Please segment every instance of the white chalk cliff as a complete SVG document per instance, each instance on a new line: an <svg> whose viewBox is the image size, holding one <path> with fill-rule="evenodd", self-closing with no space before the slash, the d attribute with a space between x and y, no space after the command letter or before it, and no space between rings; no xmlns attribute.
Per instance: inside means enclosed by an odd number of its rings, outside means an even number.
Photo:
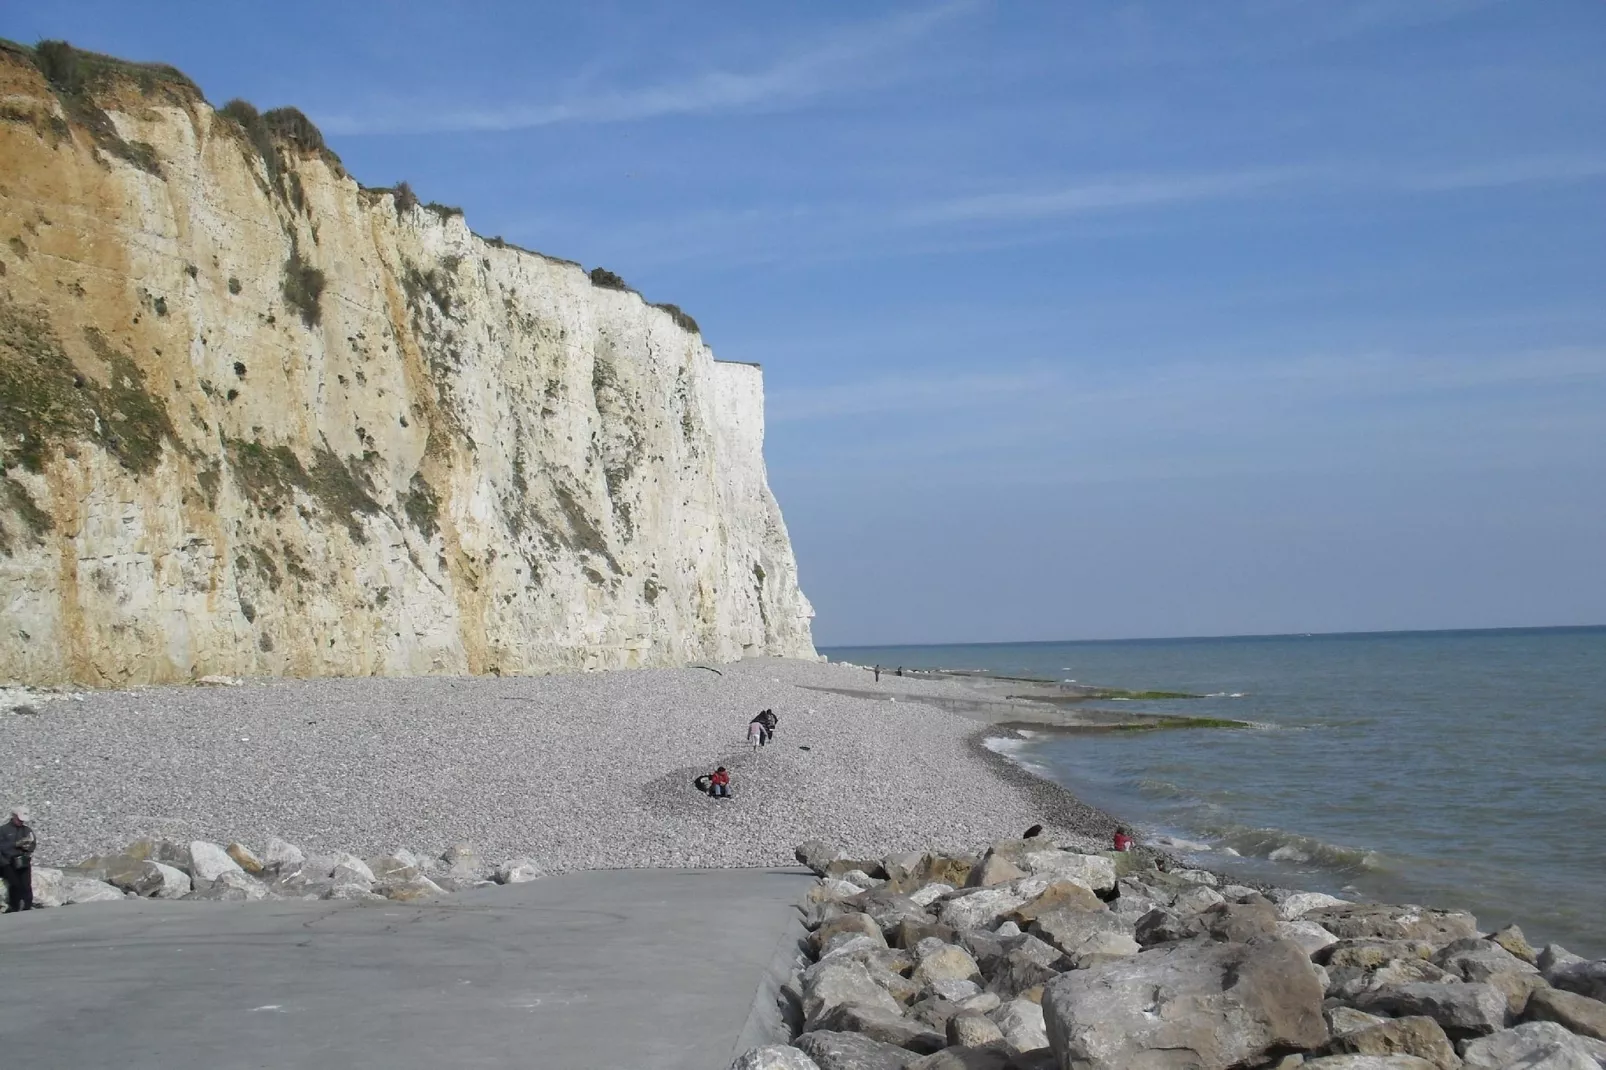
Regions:
<svg viewBox="0 0 1606 1070"><path fill-rule="evenodd" d="M47 56L0 47L0 623L0 681L105 685L191 680L204 675L334 675L526 672L672 664L764 654L812 657L810 617L784 524L765 477L762 375L757 366L717 362L688 317L590 279L581 267L473 235L459 213L359 186L296 113L215 112L180 74L77 53Z"/></svg>

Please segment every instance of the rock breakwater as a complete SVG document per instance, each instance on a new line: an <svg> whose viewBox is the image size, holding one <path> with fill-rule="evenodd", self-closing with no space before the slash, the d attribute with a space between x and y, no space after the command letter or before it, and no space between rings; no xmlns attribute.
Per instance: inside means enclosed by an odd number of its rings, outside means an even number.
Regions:
<svg viewBox="0 0 1606 1070"><path fill-rule="evenodd" d="M1514 925L1486 933L1471 914L1413 906L1348 902L1325 894L1236 886L1207 871L1166 871L1144 856L1067 850L1044 838L999 841L980 851L916 851L867 860L819 840L799 846L796 857L821 877L806 899L807 951L783 988L783 1008L796 1032L793 1042L748 1050L731 1070L1217 1070L1305 1066L1323 1070L1502 1070L1513 1067L1594 1070L1606 1063L1606 962L1589 962L1554 945L1536 951Z"/></svg>
<svg viewBox="0 0 1606 1070"><path fill-rule="evenodd" d="M229 901L292 899L422 901L480 885L523 883L545 875L539 866L527 857L511 858L494 867L487 864L470 844L454 844L438 857L424 857L404 848L365 859L350 853L309 855L296 845L272 837L260 854L236 841L226 846L205 841L178 842L159 838L140 838L113 855L91 856L64 868L38 866L33 873L36 907L45 908L136 898Z"/></svg>

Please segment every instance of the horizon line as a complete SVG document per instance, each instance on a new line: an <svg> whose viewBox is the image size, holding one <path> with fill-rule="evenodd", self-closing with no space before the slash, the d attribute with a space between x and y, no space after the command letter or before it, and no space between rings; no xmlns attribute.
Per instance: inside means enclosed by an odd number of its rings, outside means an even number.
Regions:
<svg viewBox="0 0 1606 1070"><path fill-rule="evenodd" d="M1361 631L1255 633L1107 638L923 643L885 643L817 644L816 650L891 649L1028 646L1041 646L1085 644L1144 643L1273 639L1382 637L1393 636L1465 635L1522 632L1570 632L1606 630L1606 622L1593 624L1402 629Z"/></svg>

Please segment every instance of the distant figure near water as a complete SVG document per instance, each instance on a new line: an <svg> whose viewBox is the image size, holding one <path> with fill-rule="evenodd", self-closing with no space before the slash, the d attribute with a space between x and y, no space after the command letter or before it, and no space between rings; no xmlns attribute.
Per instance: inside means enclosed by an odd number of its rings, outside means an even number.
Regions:
<svg viewBox="0 0 1606 1070"><path fill-rule="evenodd" d="M896 669L896 674L899 678L904 676L904 670L901 666Z"/></svg>
<svg viewBox="0 0 1606 1070"><path fill-rule="evenodd" d="M873 669L874 675L874 679L878 684L881 674L881 667L878 663Z"/></svg>
<svg viewBox="0 0 1606 1070"><path fill-rule="evenodd" d="M1118 827L1114 835L1113 842L1114 850L1120 852L1125 852L1129 851L1133 841L1124 827Z"/></svg>

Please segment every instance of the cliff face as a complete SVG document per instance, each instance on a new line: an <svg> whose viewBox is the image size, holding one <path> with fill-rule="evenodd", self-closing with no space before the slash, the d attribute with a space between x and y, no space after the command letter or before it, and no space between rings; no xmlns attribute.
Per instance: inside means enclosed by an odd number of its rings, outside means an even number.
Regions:
<svg viewBox="0 0 1606 1070"><path fill-rule="evenodd" d="M579 267L474 236L458 214L357 185L309 129L240 110L214 111L174 72L101 67L44 77L29 54L0 49L0 618L0 680L104 685L189 680L208 673L326 675L516 672L664 664L756 654L811 656L810 617L781 514L765 480L762 378L758 367L716 362L689 320L626 291L595 286Z"/></svg>

